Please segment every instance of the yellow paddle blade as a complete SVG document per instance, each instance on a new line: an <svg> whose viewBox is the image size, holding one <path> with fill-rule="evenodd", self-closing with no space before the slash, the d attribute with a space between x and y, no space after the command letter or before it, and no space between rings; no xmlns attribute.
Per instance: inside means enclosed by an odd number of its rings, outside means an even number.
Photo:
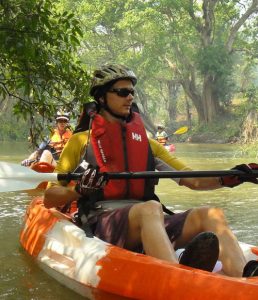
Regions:
<svg viewBox="0 0 258 300"><path fill-rule="evenodd" d="M184 126L180 128L173 133L174 134L176 134L177 135L186 133L188 131L188 127L186 126Z"/></svg>

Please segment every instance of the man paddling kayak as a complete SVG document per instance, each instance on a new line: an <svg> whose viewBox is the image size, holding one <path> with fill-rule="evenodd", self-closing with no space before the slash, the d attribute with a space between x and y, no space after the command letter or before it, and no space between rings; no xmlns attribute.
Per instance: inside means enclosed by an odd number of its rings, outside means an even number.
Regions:
<svg viewBox="0 0 258 300"><path fill-rule="evenodd" d="M44 141L40 144L39 148L35 151L26 159L21 162L21 165L26 166L30 166L34 163L38 162L45 162L55 167L57 162L64 147L69 138L72 136L72 131L68 128L69 120L69 114L64 112L58 111L55 119L56 123L56 128L54 128L48 141Z"/></svg>
<svg viewBox="0 0 258 300"><path fill-rule="evenodd" d="M165 130L164 126L159 124L157 127L157 131L155 135L155 139L161 144L164 146L168 143L168 135Z"/></svg>
<svg viewBox="0 0 258 300"><path fill-rule="evenodd" d="M88 111L89 121L88 130L74 134L68 142L63 151L55 171L59 173L65 173L83 170L84 174L81 180L77 184L75 190L67 187L67 181L59 184L50 183L45 193L44 203L47 208L58 207L63 210L70 203L74 201L78 204L79 209L78 213L81 224L84 228L90 227L94 236L121 247L131 250L136 251L140 248L148 255L174 263L179 263L174 250L190 245L182 263L192 265L191 253L195 260L202 261L197 267L210 270L206 262L211 259L209 253L210 249L209 245L216 245L215 233L218 238L220 247L219 257L222 262L224 273L230 276L241 277L246 262L236 238L228 226L222 210L214 207L208 207L194 208L182 213L172 213L162 206L154 192L156 182L150 179L142 180L111 180L107 183L105 178L100 172L146 171L170 169L177 170L191 170L186 165L170 154L155 140L147 138L145 129L138 113L131 110L135 92L134 87L137 81L135 74L125 66L119 65L105 65L94 72L90 93L95 100L95 108ZM232 187L248 181L258 184L257 178L234 176L219 178L181 178L177 183L196 190L211 190L225 186ZM235 167L248 172L257 169L257 164L249 164ZM121 208L105 209L110 202L125 203ZM203 238L202 232L213 232L211 239ZM207 250L201 253L200 241L203 241L203 248ZM214 250L213 259L218 254Z"/></svg>

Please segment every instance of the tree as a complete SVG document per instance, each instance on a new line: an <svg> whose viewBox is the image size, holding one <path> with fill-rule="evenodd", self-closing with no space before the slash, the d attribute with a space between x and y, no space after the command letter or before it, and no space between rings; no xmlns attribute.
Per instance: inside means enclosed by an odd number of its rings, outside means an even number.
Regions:
<svg viewBox="0 0 258 300"><path fill-rule="evenodd" d="M0 0L0 98L0 105L2 105L11 98L16 100L14 107L14 114L23 116L26 119L30 119L32 128L31 135L32 141L35 142L35 138L42 130L47 122L52 118L58 108L63 107L69 111L73 111L76 105L84 101L86 97L88 88L88 74L81 64L77 52L79 48L82 33L79 20L73 14L66 11L61 12L58 6L60 1L56 0Z"/></svg>
<svg viewBox="0 0 258 300"><path fill-rule="evenodd" d="M245 55L245 51L255 53L255 48L251 49L251 45L255 39L250 33L257 33L257 27L255 24L255 17L258 11L258 0L246 1L246 6L241 7L241 1L224 1L212 0L194 1L190 0L176 1L164 1L148 1L145 10L150 13L149 6L153 8L151 18L142 18L142 23L155 22L157 35L152 40L159 45L159 55L171 70L171 74L176 77L183 87L186 94L192 101L197 111L200 123L210 123L223 113L230 100L233 85L232 74L237 52L241 51ZM143 46L155 48L155 43ZM252 30L246 30L248 26ZM136 28L140 27L138 23Z"/></svg>
<svg viewBox="0 0 258 300"><path fill-rule="evenodd" d="M237 7L238 3L234 1L223 1L205 0L202 5L202 19L194 12L193 1L189 1L189 5L186 10L194 24L196 31L200 36L201 47L197 53L199 60L197 58L198 68L203 76L203 85L201 98L204 111L204 117L200 120L208 123L214 120L220 112L220 105L224 95L221 92L228 90L225 85L229 77L232 76L232 62L233 56L238 47L237 40L241 34L238 35L239 30L252 15L258 12L258 1L254 0L250 2L248 7L241 13L241 9ZM227 15L223 14L226 10ZM222 31L225 32L223 37Z"/></svg>
<svg viewBox="0 0 258 300"><path fill-rule="evenodd" d="M224 112L230 102L234 85L232 74L235 66L236 54L241 52L244 57L248 51L254 53L257 46L254 42L257 31L255 20L258 10L258 0L249 0L244 2L232 0L227 1L211 0L196 1L190 0L150 0L104 1L97 0L93 1L75 1L78 14L82 15L86 33L86 41L82 51L83 57L87 63L94 66L107 61L114 61L126 63L136 71L142 84L137 87L143 90L141 95L146 95L145 99L140 99L144 107L149 109L159 104L146 105L146 98L160 103L160 98L155 100L150 93L157 88L153 86L159 82L171 82L182 85L186 94L191 100L198 114L199 123L209 123L215 120L217 116ZM171 85L166 86L167 101L171 101ZM71 5L71 0L65 0Z"/></svg>
<svg viewBox="0 0 258 300"><path fill-rule="evenodd" d="M20 126L15 126L14 121L12 110L12 102L15 101L11 99L7 101L6 101L4 106L0 111L0 141L8 141L12 140L21 141L26 141L28 137L29 128L28 121L27 122L20 117L17 118L17 122Z"/></svg>

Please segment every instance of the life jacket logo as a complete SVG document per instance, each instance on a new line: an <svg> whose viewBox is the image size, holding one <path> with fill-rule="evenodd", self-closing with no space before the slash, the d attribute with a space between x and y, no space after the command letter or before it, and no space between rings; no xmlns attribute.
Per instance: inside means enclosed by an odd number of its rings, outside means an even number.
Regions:
<svg viewBox="0 0 258 300"><path fill-rule="evenodd" d="M103 161L105 164L107 162L106 157L104 153L104 151L101 144L100 140L97 140L98 147Z"/></svg>
<svg viewBox="0 0 258 300"><path fill-rule="evenodd" d="M138 141L140 141L141 143L142 139L141 135L136 133L132 132L132 139Z"/></svg>

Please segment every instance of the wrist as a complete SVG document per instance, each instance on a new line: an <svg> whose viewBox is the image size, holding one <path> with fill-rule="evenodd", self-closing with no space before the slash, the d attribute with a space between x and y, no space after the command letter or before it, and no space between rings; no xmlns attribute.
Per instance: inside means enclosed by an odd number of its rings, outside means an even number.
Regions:
<svg viewBox="0 0 258 300"><path fill-rule="evenodd" d="M80 184L81 183L77 183L74 190L78 196L79 199L81 196L85 196L89 195L93 190L94 192L94 189L88 188L82 188Z"/></svg>
<svg viewBox="0 0 258 300"><path fill-rule="evenodd" d="M222 187L226 187L233 188L243 183L243 182L238 179L238 177L234 176L224 176L219 178L220 184Z"/></svg>

